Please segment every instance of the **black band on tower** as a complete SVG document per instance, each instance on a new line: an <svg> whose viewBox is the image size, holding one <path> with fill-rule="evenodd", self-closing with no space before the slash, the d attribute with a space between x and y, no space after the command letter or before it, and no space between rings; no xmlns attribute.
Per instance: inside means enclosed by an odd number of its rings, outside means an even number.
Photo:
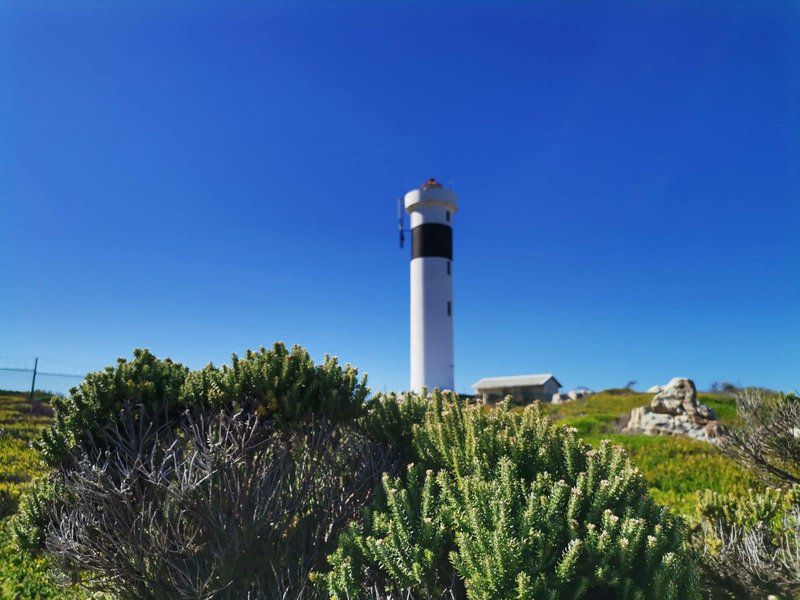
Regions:
<svg viewBox="0 0 800 600"><path fill-rule="evenodd" d="M427 223L414 227L411 232L412 236L412 259L423 257L440 257L452 260L452 228L448 225L437 223Z"/></svg>

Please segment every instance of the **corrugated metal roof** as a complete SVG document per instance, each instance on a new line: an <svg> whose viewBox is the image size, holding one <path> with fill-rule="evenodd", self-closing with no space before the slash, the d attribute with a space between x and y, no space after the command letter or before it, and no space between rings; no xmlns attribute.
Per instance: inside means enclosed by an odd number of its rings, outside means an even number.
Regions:
<svg viewBox="0 0 800 600"><path fill-rule="evenodd" d="M483 389L506 388L512 387L541 385L553 378L560 388L561 385L553 374L547 373L545 374L534 374L514 376L483 378L472 385L476 390Z"/></svg>

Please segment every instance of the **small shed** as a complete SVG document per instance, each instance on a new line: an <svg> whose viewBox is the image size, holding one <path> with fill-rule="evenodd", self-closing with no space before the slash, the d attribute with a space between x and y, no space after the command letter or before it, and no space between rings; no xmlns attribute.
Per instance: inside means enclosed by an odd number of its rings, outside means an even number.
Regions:
<svg viewBox="0 0 800 600"><path fill-rule="evenodd" d="M536 374L513 376L484 378L473 384L473 387L484 403L493 403L501 400L510 395L517 403L530 402L537 400L544 402L549 402L562 386L552 373Z"/></svg>

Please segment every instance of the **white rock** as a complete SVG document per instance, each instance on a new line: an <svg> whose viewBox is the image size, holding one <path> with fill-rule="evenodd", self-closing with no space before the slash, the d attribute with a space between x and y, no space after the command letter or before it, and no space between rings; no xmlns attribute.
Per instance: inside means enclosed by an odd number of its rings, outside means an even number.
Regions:
<svg viewBox="0 0 800 600"><path fill-rule="evenodd" d="M631 433L640 433L648 435L681 435L713 443L723 430L716 419L713 409L696 401L697 394L694 382L685 378L674 378L665 386L655 386L662 388L654 397L650 406L637 407L632 410L628 424L623 431Z"/></svg>
<svg viewBox="0 0 800 600"><path fill-rule="evenodd" d="M554 404L563 404L563 403L571 400L568 394L560 393L554 393L552 397L551 403Z"/></svg>
<svg viewBox="0 0 800 600"><path fill-rule="evenodd" d="M630 433L638 433L648 435L682 435L708 442L716 442L716 428L710 428L705 425L699 426L689 415L673 415L653 412L648 406L635 407L631 412L631 418L624 431Z"/></svg>
<svg viewBox="0 0 800 600"><path fill-rule="evenodd" d="M696 388L692 380L685 378L673 378L662 390L653 397L651 404L652 409L656 412L672 414L693 414L697 412L697 404L696 399L697 395Z"/></svg>

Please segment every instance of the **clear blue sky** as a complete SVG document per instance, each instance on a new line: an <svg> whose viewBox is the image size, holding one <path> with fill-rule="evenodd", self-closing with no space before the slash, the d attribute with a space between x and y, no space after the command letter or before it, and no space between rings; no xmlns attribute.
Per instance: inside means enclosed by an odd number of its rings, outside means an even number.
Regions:
<svg viewBox="0 0 800 600"><path fill-rule="evenodd" d="M795 390L800 384L800 9L797 2L488 3L459 5L443 3L81 2L4 1L0 12L0 356L40 356L98 368L142 346L195 367L277 340L305 345L316 358L332 353L368 372L373 390L406 388L408 375L408 250L397 249L395 198L433 175L455 187L462 201L455 225L456 382L461 392L482 376L553 371L566 386L611 387L636 379L642 388L682 374L705 386L716 379ZM0 387L25 386L26 379L0 374ZM68 382L44 379L42 386L62 390Z"/></svg>

